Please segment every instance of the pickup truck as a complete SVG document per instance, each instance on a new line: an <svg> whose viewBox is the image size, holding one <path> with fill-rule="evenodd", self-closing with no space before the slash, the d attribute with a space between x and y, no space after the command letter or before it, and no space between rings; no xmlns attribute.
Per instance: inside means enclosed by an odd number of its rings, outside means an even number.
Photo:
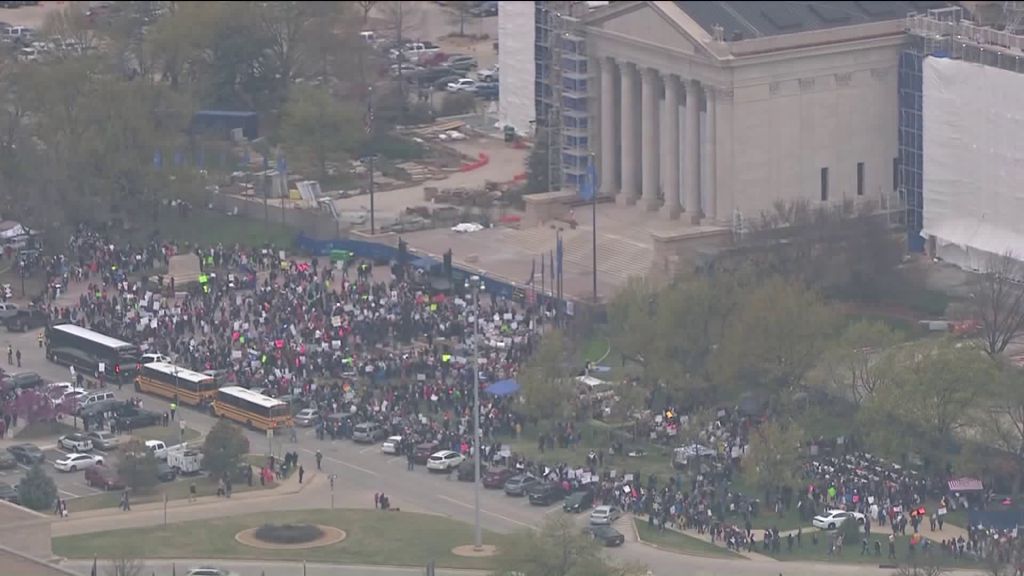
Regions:
<svg viewBox="0 0 1024 576"><path fill-rule="evenodd" d="M187 450L187 443L169 446L164 442L160 440L147 440L144 444L147 450L153 453L156 458L160 460L168 460L168 453Z"/></svg>

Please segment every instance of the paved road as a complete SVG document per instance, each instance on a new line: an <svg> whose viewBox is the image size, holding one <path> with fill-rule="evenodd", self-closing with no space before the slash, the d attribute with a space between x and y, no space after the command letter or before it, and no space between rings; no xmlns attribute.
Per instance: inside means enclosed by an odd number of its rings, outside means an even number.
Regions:
<svg viewBox="0 0 1024 576"><path fill-rule="evenodd" d="M173 561L167 560L151 560L145 562L145 568L142 573L148 575L169 576L173 573L184 574L187 569L200 566L214 566L230 570L241 576L292 576L303 574L302 565L289 562L201 560L182 559ZM425 573L425 568L413 567L366 566L334 565L310 563L306 566L305 576L420 576ZM439 576L484 576L486 571L437 569L435 573ZM62 565L83 575L89 574L93 561L68 561ZM104 573L105 566L99 562L99 573Z"/></svg>

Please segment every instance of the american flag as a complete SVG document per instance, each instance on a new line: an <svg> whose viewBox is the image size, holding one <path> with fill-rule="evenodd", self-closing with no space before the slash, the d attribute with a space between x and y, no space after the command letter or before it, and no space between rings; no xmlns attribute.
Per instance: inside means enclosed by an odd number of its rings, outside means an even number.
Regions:
<svg viewBox="0 0 1024 576"><path fill-rule="evenodd" d="M365 117L365 130L367 135L372 134L373 130L374 115L373 100L373 90L370 86L369 91L367 109Z"/></svg>

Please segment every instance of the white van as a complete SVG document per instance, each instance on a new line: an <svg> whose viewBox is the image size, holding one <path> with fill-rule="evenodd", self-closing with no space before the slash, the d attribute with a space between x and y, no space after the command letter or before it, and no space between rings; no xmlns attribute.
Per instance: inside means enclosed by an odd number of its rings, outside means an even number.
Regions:
<svg viewBox="0 0 1024 576"><path fill-rule="evenodd" d="M80 409L101 402L115 399L114 393L108 391L106 392L98 392L90 393L80 397L78 404Z"/></svg>

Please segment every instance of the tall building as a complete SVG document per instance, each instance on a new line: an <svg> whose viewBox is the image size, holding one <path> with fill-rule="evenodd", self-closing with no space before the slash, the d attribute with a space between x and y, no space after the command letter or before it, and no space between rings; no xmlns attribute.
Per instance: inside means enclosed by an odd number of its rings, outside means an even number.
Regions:
<svg viewBox="0 0 1024 576"><path fill-rule="evenodd" d="M897 68L906 40L907 14L946 5L939 2L861 1L806 2L714 1L617 1L582 18L591 71L588 105L594 121L591 134L599 160L601 192L624 204L692 222L726 224L772 212L778 202L804 201L813 205L870 201L890 207L897 188L898 129Z"/></svg>

